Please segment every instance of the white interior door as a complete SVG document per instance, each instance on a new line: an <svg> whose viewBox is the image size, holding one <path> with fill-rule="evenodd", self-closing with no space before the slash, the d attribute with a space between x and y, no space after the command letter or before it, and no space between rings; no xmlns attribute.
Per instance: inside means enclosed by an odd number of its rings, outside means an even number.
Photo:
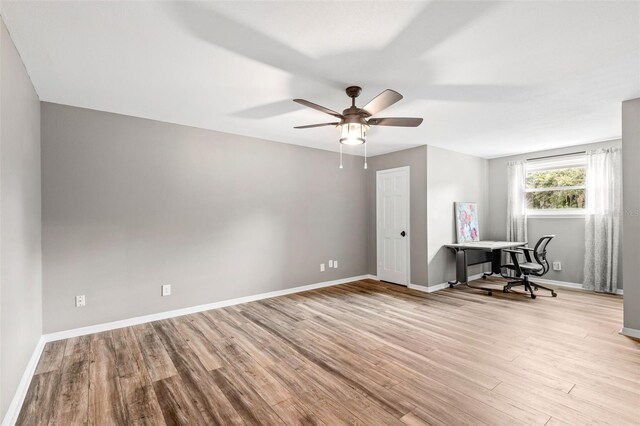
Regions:
<svg viewBox="0 0 640 426"><path fill-rule="evenodd" d="M410 237L409 233L410 205L409 192L410 184L409 179L411 169L407 167L377 171L377 200L376 204L377 212L377 273L378 279L404 285L409 285L409 243Z"/></svg>

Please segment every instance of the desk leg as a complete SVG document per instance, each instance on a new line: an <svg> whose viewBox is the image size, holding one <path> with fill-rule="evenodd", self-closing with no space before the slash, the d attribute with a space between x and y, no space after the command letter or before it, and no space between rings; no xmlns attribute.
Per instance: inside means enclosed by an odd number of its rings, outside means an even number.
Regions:
<svg viewBox="0 0 640 426"><path fill-rule="evenodd" d="M484 272L482 278L485 279L489 276L496 275L501 275L502 257L502 250L492 250L492 265L491 272Z"/></svg>
<svg viewBox="0 0 640 426"><path fill-rule="evenodd" d="M456 279L452 281L448 281L449 288L453 288L456 284L461 283L465 284L468 282L467 269L467 265L466 250L461 250L455 249L454 253L456 257Z"/></svg>
<svg viewBox="0 0 640 426"><path fill-rule="evenodd" d="M454 248L451 248L451 249L453 253L456 258L456 279L451 281L449 281L448 280L449 288L453 288L458 282L457 269L457 263L458 259L457 254L459 250Z"/></svg>
<svg viewBox="0 0 640 426"><path fill-rule="evenodd" d="M459 283L468 284L467 259L467 250L461 250L456 253L456 277Z"/></svg>
<svg viewBox="0 0 640 426"><path fill-rule="evenodd" d="M453 249L456 257L456 280L450 281L448 282L449 288L453 288L457 284L461 284L465 285L470 288L478 290L487 291L489 296L491 296L494 289L482 287L477 287L469 285L468 279L467 262L467 255L466 250ZM492 264L494 263L492 259Z"/></svg>

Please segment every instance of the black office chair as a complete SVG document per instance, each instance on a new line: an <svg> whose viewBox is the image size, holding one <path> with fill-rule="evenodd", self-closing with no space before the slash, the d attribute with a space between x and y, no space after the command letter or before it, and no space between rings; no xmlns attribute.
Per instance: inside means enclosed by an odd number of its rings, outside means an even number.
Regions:
<svg viewBox="0 0 640 426"><path fill-rule="evenodd" d="M517 278L507 283L503 288L503 292L508 292L512 287L516 286L523 285L525 290L530 292L531 298L535 299L534 288L536 291L540 288L551 292L552 297L557 297L556 292L552 289L530 281L530 276L543 277L550 269L549 263L546 258L546 248L548 244L556 235L545 235L536 243L535 248L523 247L516 249L503 251L509 253L511 258L511 262L501 267L514 271L515 275L514 277L502 275L505 278L510 279ZM517 255L524 255L526 262L520 262ZM531 255L533 252L533 260Z"/></svg>

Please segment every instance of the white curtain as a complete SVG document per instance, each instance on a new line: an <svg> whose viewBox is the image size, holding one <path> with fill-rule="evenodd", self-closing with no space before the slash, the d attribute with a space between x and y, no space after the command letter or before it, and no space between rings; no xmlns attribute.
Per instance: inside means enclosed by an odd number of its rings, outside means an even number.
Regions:
<svg viewBox="0 0 640 426"><path fill-rule="evenodd" d="M621 154L618 148L595 149L587 152L586 187L585 248L584 277L585 288L601 292L615 293L617 289L618 273L619 239L622 179L621 170Z"/></svg>
<svg viewBox="0 0 640 426"><path fill-rule="evenodd" d="M513 161L508 163L507 168L507 186L508 190L507 207L507 241L527 241L527 205L525 188L526 170L526 161Z"/></svg>

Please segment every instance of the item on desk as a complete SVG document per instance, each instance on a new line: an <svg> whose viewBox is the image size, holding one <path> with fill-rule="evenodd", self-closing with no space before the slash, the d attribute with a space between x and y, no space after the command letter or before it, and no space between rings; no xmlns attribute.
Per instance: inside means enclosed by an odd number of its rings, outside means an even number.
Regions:
<svg viewBox="0 0 640 426"><path fill-rule="evenodd" d="M457 243L475 242L480 240L477 203L473 202L455 202L454 205L456 217L456 227Z"/></svg>

